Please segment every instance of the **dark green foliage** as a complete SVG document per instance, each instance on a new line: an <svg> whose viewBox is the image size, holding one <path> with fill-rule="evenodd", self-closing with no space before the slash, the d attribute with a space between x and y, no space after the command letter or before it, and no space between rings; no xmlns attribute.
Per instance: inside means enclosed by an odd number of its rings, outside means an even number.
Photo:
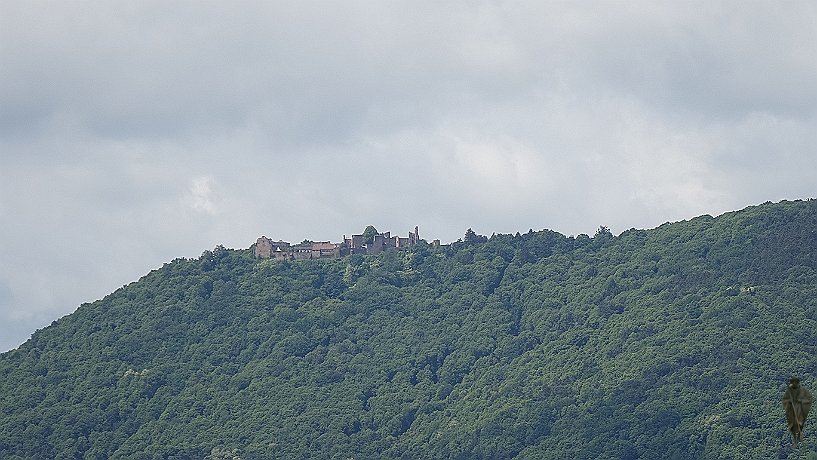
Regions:
<svg viewBox="0 0 817 460"><path fill-rule="evenodd" d="M766 204L714 218L705 216L648 230L629 230L616 237L603 227L593 236L568 237L552 231L482 237L469 229L464 240L446 247L416 246L411 251L300 262L258 261L246 250L213 249L195 260L176 260L39 331L21 347L0 356L0 458L350 458L422 458L659 459L814 458L808 448L790 451L780 400L787 376L797 374L814 390L817 359L817 201ZM806 439L817 430L806 423Z"/></svg>
<svg viewBox="0 0 817 460"><path fill-rule="evenodd" d="M371 244L373 241L375 236L379 233L377 229L374 226L371 225L367 226L362 234L362 239L364 244Z"/></svg>
<svg viewBox="0 0 817 460"><path fill-rule="evenodd" d="M488 238L482 235L476 234L470 227L466 232L462 241L468 244L483 243L488 241Z"/></svg>

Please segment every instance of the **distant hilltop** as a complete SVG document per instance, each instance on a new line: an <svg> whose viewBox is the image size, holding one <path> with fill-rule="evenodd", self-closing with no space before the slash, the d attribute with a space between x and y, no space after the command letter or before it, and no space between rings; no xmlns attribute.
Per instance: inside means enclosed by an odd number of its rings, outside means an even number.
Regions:
<svg viewBox="0 0 817 460"><path fill-rule="evenodd" d="M353 254L377 254L389 250L403 250L418 244L421 240L419 236L419 229L416 225L413 232L408 232L408 237L392 236L390 232L379 233L374 227L370 226L361 234L353 235L347 238L344 234L342 242L335 243L327 241L321 242L306 241L294 245L285 241L275 241L265 236L258 237L254 247L254 253L257 259L294 260L329 258L335 258ZM439 244L439 240L435 240L435 244Z"/></svg>

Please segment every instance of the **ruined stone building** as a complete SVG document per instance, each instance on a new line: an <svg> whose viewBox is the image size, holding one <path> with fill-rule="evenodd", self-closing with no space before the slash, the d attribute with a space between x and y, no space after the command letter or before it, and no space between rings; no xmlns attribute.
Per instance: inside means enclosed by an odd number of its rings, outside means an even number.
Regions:
<svg viewBox="0 0 817 460"><path fill-rule="evenodd" d="M258 238L255 244L254 251L256 257L261 259L294 260L328 258L334 258L351 254L378 254L386 250L396 250L408 248L419 243L419 230L416 226L413 232L409 232L407 238L396 236L392 237L390 232L379 233L374 236L371 242L365 243L362 235L353 235L348 238L344 235L342 243L322 242L306 242L294 245L284 241L274 241L264 235Z"/></svg>
<svg viewBox="0 0 817 460"><path fill-rule="evenodd" d="M290 244L287 242L281 241L275 242L265 236L262 236L257 239L254 250L256 258L273 258L278 259L278 256L289 252Z"/></svg>
<svg viewBox="0 0 817 460"><path fill-rule="evenodd" d="M375 234L371 243L364 243L363 235L353 235L348 239L344 234L343 244L350 254L377 254L388 249L397 249L406 248L415 245L420 241L419 234L419 228L415 226L414 232L409 232L407 238L396 236L392 237L389 232Z"/></svg>
<svg viewBox="0 0 817 460"><path fill-rule="evenodd" d="M282 241L273 241L265 236L261 236L256 242L255 247L255 256L258 258L272 258L278 260L291 260L312 259L334 257L339 257L341 254L341 244L328 242L311 242L292 245L290 243Z"/></svg>

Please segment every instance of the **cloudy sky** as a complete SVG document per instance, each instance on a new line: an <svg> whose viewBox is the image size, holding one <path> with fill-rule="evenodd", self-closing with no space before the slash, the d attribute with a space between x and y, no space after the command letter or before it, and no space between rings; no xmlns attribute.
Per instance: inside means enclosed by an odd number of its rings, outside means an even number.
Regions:
<svg viewBox="0 0 817 460"><path fill-rule="evenodd" d="M403 235L418 224L425 239L457 240L469 227L485 235L549 228L567 234L592 233L603 224L615 233L776 200L817 197L817 3L810 1L537 1L179 2L152 1L108 2L0 0L0 352L18 346L36 330L177 257L195 257L217 245L246 249L261 235L290 240L338 240L369 225Z"/></svg>

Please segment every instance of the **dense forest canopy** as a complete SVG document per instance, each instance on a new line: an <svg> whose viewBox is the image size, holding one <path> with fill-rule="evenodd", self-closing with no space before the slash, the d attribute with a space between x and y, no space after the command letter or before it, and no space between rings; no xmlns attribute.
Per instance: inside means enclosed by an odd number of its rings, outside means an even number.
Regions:
<svg viewBox="0 0 817 460"><path fill-rule="evenodd" d="M0 458L282 458L390 458L699 459L815 458L817 424L806 423L806 448L792 450L780 402L787 378L794 373L813 388L817 357L817 200L762 204L718 217L704 216L647 230L631 229L616 236L602 226L596 234L571 237L549 230L485 237L470 230L461 241L440 247L420 244L407 251L293 262L254 259L251 250L214 249L193 260L178 259L39 331L17 349L0 355Z"/></svg>

